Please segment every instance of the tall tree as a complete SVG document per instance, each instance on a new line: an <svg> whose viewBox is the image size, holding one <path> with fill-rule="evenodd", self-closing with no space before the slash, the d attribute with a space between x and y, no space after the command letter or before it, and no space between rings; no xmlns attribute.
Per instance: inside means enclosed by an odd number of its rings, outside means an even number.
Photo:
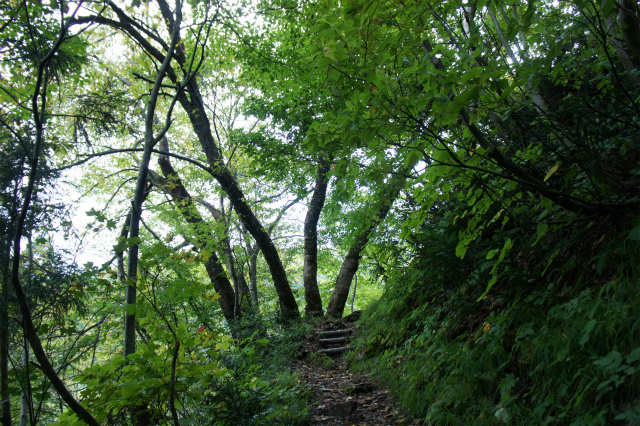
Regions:
<svg viewBox="0 0 640 426"><path fill-rule="evenodd" d="M307 315L315 316L319 316L323 315L323 311L322 302L317 281L318 257L318 247L317 226L320 215L324 206L329 176L330 163L323 159L318 163L315 185L305 219L304 228L304 254L303 277L306 304L305 311Z"/></svg>
<svg viewBox="0 0 640 426"><path fill-rule="evenodd" d="M240 219L259 245L270 270L279 299L281 311L286 318L299 317L298 308L277 250L271 239L250 207L245 201L245 197L237 181L226 165L220 149L216 141L197 79L189 78L190 64L197 55L204 56L206 51L196 49L188 57L185 43L181 43L177 48L175 58L176 66L168 65L166 72L173 85L179 86L181 80L187 81L184 92L176 93L177 99L187 116L198 139L211 168L211 174L226 193ZM171 47L157 34L146 29L142 21L128 14L114 3L110 1L109 6L117 19L110 19L95 15L86 16L73 21L74 23L95 22L113 27L122 31L136 43L151 58L161 64L166 58L166 53ZM227 24L232 25L231 17L224 16L225 11L218 4L218 9L205 8L203 12L199 9L194 10L194 19L202 19L197 31L189 34L196 38L210 30L209 25L215 21L226 20ZM158 0L157 4L168 29L173 29L175 20L174 13L165 0ZM156 45L161 46L165 53L159 50Z"/></svg>
<svg viewBox="0 0 640 426"><path fill-rule="evenodd" d="M24 335L32 349L41 369L65 403L87 424L98 425L97 421L74 397L62 381L46 353L37 332L20 278L21 243L35 188L38 181L45 142L45 130L48 117L47 104L51 89L49 85L66 72L77 71L78 62L72 49L74 36L68 34L69 24L65 18L72 18L78 10L79 4L68 17L63 6L58 10L60 21L56 28L51 20L52 10L41 5L26 4L16 5L15 13L18 20L9 20L9 24L17 24L28 31L19 36L16 27L12 27L17 56L27 53L25 57L35 69L34 75L29 77L29 84L20 88L3 86L3 93L13 95L11 100L23 103L30 115L32 133L22 138L8 122L2 123L8 131L18 138L25 148L25 155L28 159L28 178L22 197L22 205L16 219L12 247L11 281L22 317L22 326Z"/></svg>
<svg viewBox="0 0 640 426"><path fill-rule="evenodd" d="M348 250L338 273L327 310L327 315L334 318L341 318L344 312L345 306L353 279L358 270L362 253L377 227L386 217L404 186L407 179L407 175L415 165L415 162L409 166L403 169L398 173L394 173L389 179L386 185L379 195L375 196L373 203L377 205L372 209L376 213L371 217L365 221L364 226L359 227L355 233L355 238Z"/></svg>
<svg viewBox="0 0 640 426"><path fill-rule="evenodd" d="M636 76L626 58L633 61L633 41L640 22L636 19L628 26L621 24L638 10L617 2L586 4L561 3L561 8L548 2L507 5L492 2L475 5L456 2L402 5L369 1L359 3L327 4L321 22L314 27L316 64L327 73L329 84L352 84L352 96L343 101L344 108L332 123L313 126L310 140L320 147L332 140L338 131L346 131L341 140L389 150L405 146L428 165L410 190L422 206L404 223L407 230L424 222L433 203L447 197L470 197L469 208L476 219L470 220L466 231L461 233L457 254L463 257L469 244L494 220L492 205L510 209L526 205L524 194L533 194L540 220L557 207L569 218L609 215L627 216L639 208L633 158L637 158L638 148L631 136L637 126L628 118L638 113ZM476 182L486 182L484 189L494 196L480 200L473 187ZM559 29L561 37L548 31L549 27ZM538 230L542 235L549 226L542 223ZM612 138L611 125L620 130ZM629 30L629 40L619 36ZM451 179L456 170L465 171Z"/></svg>

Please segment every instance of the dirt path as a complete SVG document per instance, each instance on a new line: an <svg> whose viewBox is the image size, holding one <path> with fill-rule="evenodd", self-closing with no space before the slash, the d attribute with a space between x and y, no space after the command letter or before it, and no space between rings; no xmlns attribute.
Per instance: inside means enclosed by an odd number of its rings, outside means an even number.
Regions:
<svg viewBox="0 0 640 426"><path fill-rule="evenodd" d="M341 354L334 354L330 355L318 353L327 346L321 344L320 339L325 337L321 333L327 330L346 329L352 329L352 323L328 323L316 329L312 335L307 336L302 359L293 365L294 370L301 375L312 396L310 402L310 426L335 426L339 425L360 426L377 426L406 425L404 418L398 414L388 394L387 390L378 386L368 377L355 375L349 372L346 367Z"/></svg>

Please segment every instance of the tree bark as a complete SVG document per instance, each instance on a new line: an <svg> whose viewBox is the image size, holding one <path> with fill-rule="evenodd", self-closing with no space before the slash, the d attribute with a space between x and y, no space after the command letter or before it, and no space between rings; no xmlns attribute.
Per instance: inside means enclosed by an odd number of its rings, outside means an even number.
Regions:
<svg viewBox="0 0 640 426"><path fill-rule="evenodd" d="M355 312L354 311L354 305L356 296L358 280L357 273L354 276L354 290L352 294L351 303L351 313Z"/></svg>
<svg viewBox="0 0 640 426"><path fill-rule="evenodd" d="M249 281L252 300L257 309L259 306L257 286L257 255L252 255L249 259Z"/></svg>
<svg viewBox="0 0 640 426"><path fill-rule="evenodd" d="M31 386L29 382L30 378L27 378L28 384L22 389L20 403L20 413L19 417L18 426L27 426L29 418L29 401L31 397ZM23 365L28 373L29 360L29 347L25 341L24 348L24 352L22 360Z"/></svg>
<svg viewBox="0 0 640 426"><path fill-rule="evenodd" d="M117 261L118 280L122 283L126 285L126 273L124 259L124 253L125 249L124 248L118 248L115 253ZM131 208L126 217L120 232L118 243L126 239L128 234L131 221ZM148 195L148 191L144 193Z"/></svg>
<svg viewBox="0 0 640 426"><path fill-rule="evenodd" d="M326 193L328 182L329 163L321 159L318 165L315 188L309 206L305 220L304 229L304 255L303 278L306 305L305 312L308 316L323 316L323 311L322 302L317 281L317 268L318 264L317 257L317 224L326 199Z"/></svg>

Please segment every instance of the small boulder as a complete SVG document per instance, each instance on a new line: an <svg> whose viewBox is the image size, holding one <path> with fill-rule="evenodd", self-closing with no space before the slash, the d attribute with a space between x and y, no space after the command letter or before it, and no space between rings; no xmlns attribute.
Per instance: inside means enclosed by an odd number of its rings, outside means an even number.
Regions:
<svg viewBox="0 0 640 426"><path fill-rule="evenodd" d="M326 413L328 416L341 417L347 417L357 410L357 401L347 401L345 402L339 403L327 406Z"/></svg>

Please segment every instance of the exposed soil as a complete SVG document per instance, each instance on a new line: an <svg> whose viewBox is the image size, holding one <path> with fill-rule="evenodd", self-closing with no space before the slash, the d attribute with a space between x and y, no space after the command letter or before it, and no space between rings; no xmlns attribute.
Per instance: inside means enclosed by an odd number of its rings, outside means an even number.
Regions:
<svg viewBox="0 0 640 426"><path fill-rule="evenodd" d="M353 321L326 322L305 339L301 359L293 364L293 369L301 375L311 395L310 404L310 426L335 426L339 425L360 426L381 426L404 425L408 423L395 407L387 390L377 385L370 377L349 373L342 358L343 353L333 354L323 354L318 352L331 347L344 347L348 343L332 344L321 344L320 340L329 336L321 334L329 330L348 330L348 334L353 335Z"/></svg>

